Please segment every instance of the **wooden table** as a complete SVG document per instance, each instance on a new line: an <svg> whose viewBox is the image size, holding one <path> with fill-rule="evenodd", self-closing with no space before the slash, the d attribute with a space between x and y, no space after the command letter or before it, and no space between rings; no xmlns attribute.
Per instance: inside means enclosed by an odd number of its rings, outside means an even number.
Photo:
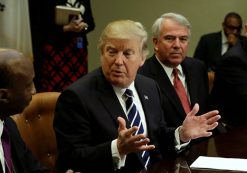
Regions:
<svg viewBox="0 0 247 173"><path fill-rule="evenodd" d="M232 158L243 158L247 159L247 125L245 125L234 129L225 134L223 134L213 137L206 141L195 144L183 155L178 157L176 160L163 160L153 165L147 170L143 170L142 173L223 173L227 172L236 173L239 171L230 171L222 170L224 171L214 170L202 170L190 169L189 165L194 161L195 161L197 157L202 156L214 156Z"/></svg>

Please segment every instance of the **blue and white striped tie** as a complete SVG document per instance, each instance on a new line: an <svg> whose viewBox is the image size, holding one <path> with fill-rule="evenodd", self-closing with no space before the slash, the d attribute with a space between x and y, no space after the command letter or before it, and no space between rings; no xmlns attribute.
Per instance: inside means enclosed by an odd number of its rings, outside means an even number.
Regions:
<svg viewBox="0 0 247 173"><path fill-rule="evenodd" d="M126 101L126 105L127 115L129 121L131 125L131 127L136 126L138 127L138 129L135 134L140 134L144 133L144 129L142 124L140 115L136 107L136 106L133 101L133 93L130 89L126 89L125 93L123 95L127 97ZM150 156L148 151L143 151L141 156L144 162L144 166L147 167L147 164L148 166L150 160Z"/></svg>

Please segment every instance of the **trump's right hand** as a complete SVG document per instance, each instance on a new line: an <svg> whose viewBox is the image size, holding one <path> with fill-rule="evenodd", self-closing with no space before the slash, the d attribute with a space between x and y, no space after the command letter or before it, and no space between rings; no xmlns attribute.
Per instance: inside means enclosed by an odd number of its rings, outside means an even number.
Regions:
<svg viewBox="0 0 247 173"><path fill-rule="evenodd" d="M125 155L132 152L135 152L147 150L151 150L155 148L155 146L153 145L148 145L149 141L150 142L149 138L145 137L145 135L143 134L132 135L138 130L138 127L134 126L128 129L126 128L126 124L125 120L121 117L118 117L119 126L118 130L117 147L120 155Z"/></svg>

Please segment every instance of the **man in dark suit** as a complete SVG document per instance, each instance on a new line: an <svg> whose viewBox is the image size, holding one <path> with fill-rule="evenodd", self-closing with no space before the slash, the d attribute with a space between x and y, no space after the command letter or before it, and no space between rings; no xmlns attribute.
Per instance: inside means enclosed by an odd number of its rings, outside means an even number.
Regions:
<svg viewBox="0 0 247 173"><path fill-rule="evenodd" d="M199 42L194 53L194 57L204 61L208 69L208 71L215 71L217 67L221 62L222 59L222 55L231 47L236 44L237 41L243 39L243 36L239 35L241 34L242 26L242 19L240 15L234 12L230 12L225 16L224 21L222 25L223 30L215 33L211 33L204 35L201 37Z"/></svg>
<svg viewBox="0 0 247 173"><path fill-rule="evenodd" d="M215 80L211 95L212 105L215 108L219 109L221 114L223 118L222 121L231 127L239 126L239 125L247 123L247 115L246 117L247 112L246 108L247 102L247 43L246 39L243 39L234 46L224 56L221 64L217 70L215 74Z"/></svg>
<svg viewBox="0 0 247 173"><path fill-rule="evenodd" d="M12 162L8 162L6 157L5 145L1 142L0 149L0 172L3 172L3 170L8 173L12 172L17 173L41 173L50 172L45 168L41 166L33 156L29 149L28 150L19 133L16 125L12 119L8 116L22 112L29 103L35 91L33 83L34 72L32 64L30 60L26 58L19 52L14 50L6 49L0 49L0 120L0 133L3 139L5 129L7 129L10 143L10 149Z"/></svg>
<svg viewBox="0 0 247 173"><path fill-rule="evenodd" d="M173 83L174 76L172 72L174 68L178 68L181 71L179 76L183 82L186 92L190 102L191 108L197 103L198 103L200 107L199 114L205 113L207 111L208 87L207 71L205 65L200 61L196 59L188 57L186 55L189 43L190 33L190 23L185 17L179 14L171 13L164 14L154 22L152 29L153 35L154 55L146 61L144 65L139 69L139 73L154 79L159 85L164 102L162 106L167 124L171 128L177 128L182 124L187 114L183 107L182 103L174 87L174 81Z"/></svg>
<svg viewBox="0 0 247 173"><path fill-rule="evenodd" d="M168 131L165 124L163 112L161 108L161 103L159 87L154 80L137 74L137 70L142 66L145 61L148 52L147 47L147 34L141 23L128 20L121 20L112 22L106 26L101 35L99 45L102 67L95 70L77 81L61 93L57 103L56 111L54 121L54 127L57 139L58 149L57 172L62 172L70 168L76 171L87 172L104 172L111 173L115 172L128 173L133 173L139 171L145 167L142 153L148 154L149 164L151 164L162 158L173 156L187 145L190 140L200 137L213 135L211 131L219 124L216 121L220 118L217 111L212 111L201 116L195 116L199 108L197 104L188 115L182 125L175 130ZM133 126L127 117L130 113L127 105L129 98L124 94L131 89L134 96L130 97L135 101L130 106L135 108L135 115L138 125Z"/></svg>

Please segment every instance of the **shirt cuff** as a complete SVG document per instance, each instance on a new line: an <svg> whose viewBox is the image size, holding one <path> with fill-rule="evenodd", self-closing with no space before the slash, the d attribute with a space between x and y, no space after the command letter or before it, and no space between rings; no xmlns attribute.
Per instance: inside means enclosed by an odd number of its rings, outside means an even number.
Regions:
<svg viewBox="0 0 247 173"><path fill-rule="evenodd" d="M113 165L115 170L125 166L126 155L120 156L117 146L117 139L116 139L112 141L111 146L112 157L113 161Z"/></svg>
<svg viewBox="0 0 247 173"><path fill-rule="evenodd" d="M179 152L187 146L189 145L190 141L189 141L185 143L181 144L180 139L179 132L179 128L181 127L178 127L175 131L175 149L178 153Z"/></svg>

